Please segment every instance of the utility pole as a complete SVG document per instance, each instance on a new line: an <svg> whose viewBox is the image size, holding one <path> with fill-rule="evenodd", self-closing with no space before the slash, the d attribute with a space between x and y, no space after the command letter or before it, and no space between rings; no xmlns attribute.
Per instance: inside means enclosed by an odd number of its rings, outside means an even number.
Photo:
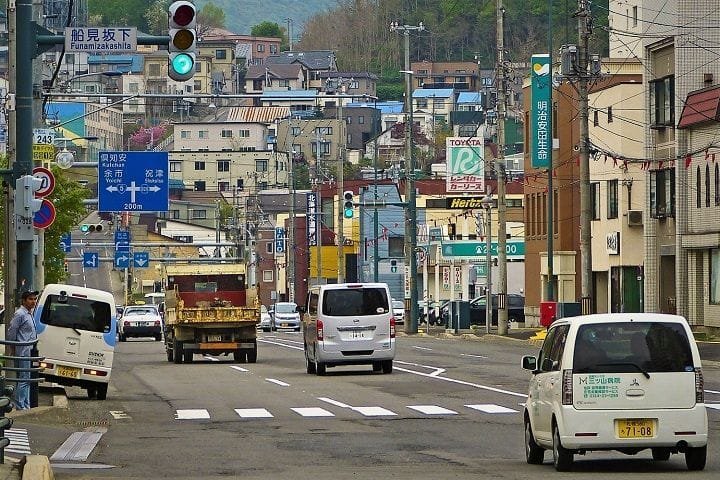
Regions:
<svg viewBox="0 0 720 480"><path fill-rule="evenodd" d="M344 194L344 155L346 143L345 124L345 120L343 116L343 107L342 98L338 97L338 120L340 121L339 130L340 140L338 154L337 193L338 197L336 207L337 253L337 283L343 283L345 278L344 245L344 234L343 230L344 210L343 206ZM338 88L344 91L343 80L339 79Z"/></svg>
<svg viewBox="0 0 720 480"><path fill-rule="evenodd" d="M287 30L289 47L289 51L293 51L293 39L292 26L293 22L292 18L287 17L285 20L287 24Z"/></svg>
<svg viewBox="0 0 720 480"><path fill-rule="evenodd" d="M404 73L406 77L405 105L407 117L405 128L406 156L405 168L406 176L406 193L405 250L405 264L409 266L409 279L407 279L410 291L409 305L406 304L406 314L405 329L406 333L418 333L418 328L417 255L417 213L415 183L415 164L413 152L413 138L412 134L413 124L412 85L412 73L410 69L409 36L411 31L424 31L424 26L421 21L418 26L400 25L396 22L392 22L390 26L391 32L398 32L404 35Z"/></svg>
<svg viewBox="0 0 720 480"><path fill-rule="evenodd" d="M588 71L588 40L590 33L589 21L591 21L588 8L585 0L578 0L578 23L579 41L577 70L579 89L579 110L580 134L579 141L580 198L580 242L581 264L581 314L588 314L592 312L592 263L591 240L591 223L592 211L590 185L589 158Z"/></svg>
<svg viewBox="0 0 720 480"><path fill-rule="evenodd" d="M290 215L288 229L288 240L286 248L287 267L288 275L288 301L294 302L295 294L295 231L294 227L295 219L295 196L294 173L294 152L288 153L289 167L289 173Z"/></svg>
<svg viewBox="0 0 720 480"><path fill-rule="evenodd" d="M505 11L502 0L497 0L496 7L497 31L497 63L496 67L497 87L497 155L495 163L497 181L498 215L498 285L497 289L498 301L498 324L497 331L498 335L507 335L508 326L507 287L506 220L506 168L504 155L505 147L505 126L506 104L504 52L504 15ZM488 264L488 273L492 267ZM487 307L492 304L490 302L486 302Z"/></svg>
<svg viewBox="0 0 720 480"><path fill-rule="evenodd" d="M316 140L317 144L316 161L316 171L315 186L317 194L316 216L317 242L316 271L317 277L317 285L321 285L322 273L322 245L323 241L322 230L323 217L322 212L322 201L320 183L321 185L321 143L320 130L316 128Z"/></svg>

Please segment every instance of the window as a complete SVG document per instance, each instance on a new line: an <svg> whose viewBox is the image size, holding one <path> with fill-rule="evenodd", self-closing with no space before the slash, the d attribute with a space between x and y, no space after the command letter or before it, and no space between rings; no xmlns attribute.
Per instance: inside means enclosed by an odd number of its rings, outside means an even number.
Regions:
<svg viewBox="0 0 720 480"><path fill-rule="evenodd" d="M660 128L674 125L674 76L670 75L656 80L650 81L650 121L651 127Z"/></svg>
<svg viewBox="0 0 720 480"><path fill-rule="evenodd" d="M288 79L278 79L277 84L278 82L278 87L287 88L290 86L290 83Z"/></svg>
<svg viewBox="0 0 720 480"><path fill-rule="evenodd" d="M365 117L361 115L361 116L358 117L358 124L364 124L365 122Z"/></svg>
<svg viewBox="0 0 720 480"><path fill-rule="evenodd" d="M227 58L227 54L225 49L217 49L215 52L215 58L219 60L225 59Z"/></svg>
<svg viewBox="0 0 720 480"><path fill-rule="evenodd" d="M257 52L264 52L265 48L264 44L257 44Z"/></svg>
<svg viewBox="0 0 720 480"><path fill-rule="evenodd" d="M598 110L594 110L593 115L593 126L597 127L598 125L599 127L599 114Z"/></svg>
<svg viewBox="0 0 720 480"><path fill-rule="evenodd" d="M710 199L711 195L710 188L710 174L709 165L706 164L705 171L705 205L706 207L710 207Z"/></svg>
<svg viewBox="0 0 720 480"><path fill-rule="evenodd" d="M202 131L198 131L198 138L201 139L205 139L209 138L209 131L205 130L200 130Z"/></svg>
<svg viewBox="0 0 720 480"><path fill-rule="evenodd" d="M321 140L320 145L320 155L326 155L330 154L330 142L324 141L323 143ZM316 142L312 142L312 154L317 156L317 151L318 143Z"/></svg>
<svg viewBox="0 0 720 480"><path fill-rule="evenodd" d="M273 270L263 270L263 282L266 283L273 282L274 277L274 273Z"/></svg>
<svg viewBox="0 0 720 480"><path fill-rule="evenodd" d="M363 288L341 289L334 289L326 290L323 299L322 310L323 314L330 316L347 316L370 315L376 315L380 312L388 312L390 308L390 304L387 296L387 292L386 288L368 287Z"/></svg>
<svg viewBox="0 0 720 480"><path fill-rule="evenodd" d="M702 188L701 190L702 183L700 167L698 165L696 168L696 208L702 208Z"/></svg>
<svg viewBox="0 0 720 480"><path fill-rule="evenodd" d="M224 129L221 132L221 138L231 138L233 137L233 133L232 130Z"/></svg>
<svg viewBox="0 0 720 480"><path fill-rule="evenodd" d="M222 192L229 191L230 188L228 187L230 186L229 182L225 181L219 181L218 184L218 191Z"/></svg>
<svg viewBox="0 0 720 480"><path fill-rule="evenodd" d="M333 131L332 127L316 127L315 130L315 135L332 135Z"/></svg>
<svg viewBox="0 0 720 480"><path fill-rule="evenodd" d="M228 160L219 160L217 163L217 171L220 172L229 172L230 170L230 161Z"/></svg>
<svg viewBox="0 0 720 480"><path fill-rule="evenodd" d="M592 220L600 220L600 191L598 182L594 182L590 184L591 198Z"/></svg>
<svg viewBox="0 0 720 480"><path fill-rule="evenodd" d="M242 138L249 138L250 136L250 130L239 130L239 137Z"/></svg>
<svg viewBox="0 0 720 480"><path fill-rule="evenodd" d="M268 170L268 160L266 159L258 159L260 160L256 160L256 171L259 172L267 172Z"/></svg>
<svg viewBox="0 0 720 480"><path fill-rule="evenodd" d="M388 237L388 257L404 257L404 244L405 246L404 236L398 236L394 237Z"/></svg>
<svg viewBox="0 0 720 480"><path fill-rule="evenodd" d="M270 44L269 46L269 50L271 54L276 54L278 51L278 46L274 44Z"/></svg>
<svg viewBox="0 0 720 480"><path fill-rule="evenodd" d="M299 127L294 126L292 127L291 128L291 135L295 137L299 136L301 133L301 128Z"/></svg>
<svg viewBox="0 0 720 480"><path fill-rule="evenodd" d="M178 210L170 210L170 214L169 218L174 219L180 219L180 211Z"/></svg>
<svg viewBox="0 0 720 480"><path fill-rule="evenodd" d="M302 145L300 144L292 144L291 150L293 153L298 155L302 153Z"/></svg>
<svg viewBox="0 0 720 480"><path fill-rule="evenodd" d="M111 327L111 309L108 303L93 300L86 298L80 298L69 296L62 298L57 295L48 295L43 311L41 320L44 324L76 330L84 330L94 332L109 332Z"/></svg>
<svg viewBox="0 0 720 480"><path fill-rule="evenodd" d="M638 23L638 8L637 6L633 6L632 9L632 25L633 27L637 27Z"/></svg>
<svg viewBox="0 0 720 480"><path fill-rule="evenodd" d="M206 210L196 209L195 210L191 210L191 218L194 219L205 219L207 218L207 214Z"/></svg>
<svg viewBox="0 0 720 480"><path fill-rule="evenodd" d="M650 214L652 218L662 218L674 216L675 184L675 173L673 168L668 169L656 170L650 171Z"/></svg>
<svg viewBox="0 0 720 480"><path fill-rule="evenodd" d="M720 205L720 170L718 165L716 162L714 169L714 184L715 188L714 192L715 206L716 206Z"/></svg>
<svg viewBox="0 0 720 480"><path fill-rule="evenodd" d="M607 200L608 204L607 207L607 219L613 219L618 217L618 179L607 181Z"/></svg>
<svg viewBox="0 0 720 480"><path fill-rule="evenodd" d="M612 106L609 106L607 110L607 122L609 123L613 123L613 115Z"/></svg>
<svg viewBox="0 0 720 480"><path fill-rule="evenodd" d="M195 169L196 171L200 171L205 170L205 162L203 161L196 161L195 164Z"/></svg>
<svg viewBox="0 0 720 480"><path fill-rule="evenodd" d="M169 166L170 172L181 172L182 170L182 162L176 161L171 161Z"/></svg>
<svg viewBox="0 0 720 480"><path fill-rule="evenodd" d="M416 101L415 99L415 104L416 108L420 109L423 108L427 108L428 106L428 104L427 99L417 99Z"/></svg>
<svg viewBox="0 0 720 480"><path fill-rule="evenodd" d="M181 138L183 139L187 139L191 138L191 131L185 130L181 130Z"/></svg>
<svg viewBox="0 0 720 480"><path fill-rule="evenodd" d="M148 66L148 71L150 76L159 76L161 75L161 71L160 64L156 63L150 63Z"/></svg>
<svg viewBox="0 0 720 480"><path fill-rule="evenodd" d="M205 191L206 189L206 182L204 181L195 181L194 184L194 190L197 191Z"/></svg>
<svg viewBox="0 0 720 480"><path fill-rule="evenodd" d="M720 249L710 249L710 264L709 268L710 280L710 303L715 305L720 304Z"/></svg>
<svg viewBox="0 0 720 480"><path fill-rule="evenodd" d="M66 52L65 57L65 63L69 65L70 64L74 64L75 62L75 54L72 53L68 54Z"/></svg>
<svg viewBox="0 0 720 480"><path fill-rule="evenodd" d="M351 125L352 123L352 118L353 117L349 116L347 117L346 118L346 124Z"/></svg>
<svg viewBox="0 0 720 480"><path fill-rule="evenodd" d="M266 248L266 253L269 254L273 254L274 252L274 246L273 242L266 242L265 246Z"/></svg>

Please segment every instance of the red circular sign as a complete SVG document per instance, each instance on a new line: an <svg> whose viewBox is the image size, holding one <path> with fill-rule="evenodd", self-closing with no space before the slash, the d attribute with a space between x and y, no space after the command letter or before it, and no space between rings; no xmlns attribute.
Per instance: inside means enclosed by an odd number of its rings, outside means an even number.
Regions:
<svg viewBox="0 0 720 480"><path fill-rule="evenodd" d="M35 197L44 197L50 194L54 190L55 186L55 180L54 176L51 171L47 168L43 167L33 167L33 176L42 180L42 185L40 189L35 192Z"/></svg>
<svg viewBox="0 0 720 480"><path fill-rule="evenodd" d="M42 204L40 208L34 215L33 219L33 223L34 227L43 229L48 227L52 224L56 217L56 210L53 203L47 199L43 199Z"/></svg>

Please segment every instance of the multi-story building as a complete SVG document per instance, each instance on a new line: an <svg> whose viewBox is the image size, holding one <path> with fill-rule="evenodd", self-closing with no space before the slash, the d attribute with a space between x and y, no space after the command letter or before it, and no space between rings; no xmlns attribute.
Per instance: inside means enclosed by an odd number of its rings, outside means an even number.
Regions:
<svg viewBox="0 0 720 480"><path fill-rule="evenodd" d="M303 75L307 82L306 88L320 91L324 89L324 79L320 78L323 72L332 72L337 71L335 52L328 50L321 50L319 51L288 51L266 57L265 64L296 64L301 65L304 73Z"/></svg>
<svg viewBox="0 0 720 480"><path fill-rule="evenodd" d="M340 131L342 121L335 119L300 119L292 118L280 120L277 127L277 149L281 152L292 152L295 162L306 162L314 166L319 153L322 163L329 162L337 162L340 146L344 144Z"/></svg>
<svg viewBox="0 0 720 480"><path fill-rule="evenodd" d="M257 65L249 66L244 77L245 85L245 93L252 94L262 93L269 90L304 90L306 87L306 81L303 70L299 64L277 64L275 65Z"/></svg>
<svg viewBox="0 0 720 480"><path fill-rule="evenodd" d="M413 73L413 88L442 89L450 89L458 91L478 91L478 67L477 63L471 62L437 62L423 61L421 62L411 62L411 69Z"/></svg>

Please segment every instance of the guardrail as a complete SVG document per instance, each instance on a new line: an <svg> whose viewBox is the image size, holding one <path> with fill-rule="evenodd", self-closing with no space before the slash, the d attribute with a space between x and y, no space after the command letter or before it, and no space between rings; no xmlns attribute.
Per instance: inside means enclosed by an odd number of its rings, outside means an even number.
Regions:
<svg viewBox="0 0 720 480"><path fill-rule="evenodd" d="M13 419L4 416L13 409L13 402L12 398L15 391L14 385L7 385L7 383L29 382L31 391L30 395L32 408L37 406L37 393L38 383L43 380L37 375L43 368L38 365L45 358L37 355L37 339L32 341L20 341L0 340L0 345L13 347L32 346L31 356L0 355L1 362L0 367L0 464L4 464L4 448L8 446L10 441L5 435L5 430L12 427ZM19 373L30 372L30 379L18 378ZM21 359L29 362L30 367L17 366ZM12 372L15 376L7 378L5 372ZM8 366L8 360L12 360L12 366Z"/></svg>

